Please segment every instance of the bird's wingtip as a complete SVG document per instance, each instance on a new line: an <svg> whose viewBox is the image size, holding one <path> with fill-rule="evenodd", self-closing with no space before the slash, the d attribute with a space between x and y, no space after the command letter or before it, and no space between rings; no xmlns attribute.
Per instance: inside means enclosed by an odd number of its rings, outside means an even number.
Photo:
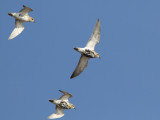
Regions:
<svg viewBox="0 0 160 120"><path fill-rule="evenodd" d="M50 116L46 117L49 119L54 119Z"/></svg>
<svg viewBox="0 0 160 120"><path fill-rule="evenodd" d="M97 22L100 22L100 19L98 18Z"/></svg>
<svg viewBox="0 0 160 120"><path fill-rule="evenodd" d="M70 78L70 79L74 78L73 74Z"/></svg>

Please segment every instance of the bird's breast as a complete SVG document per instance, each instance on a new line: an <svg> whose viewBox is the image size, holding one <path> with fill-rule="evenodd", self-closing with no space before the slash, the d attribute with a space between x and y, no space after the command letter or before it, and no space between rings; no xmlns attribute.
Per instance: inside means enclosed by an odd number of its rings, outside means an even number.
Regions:
<svg viewBox="0 0 160 120"><path fill-rule="evenodd" d="M17 13L15 17L15 18L24 22L29 22L29 16L25 15L20 14L22 13Z"/></svg>
<svg viewBox="0 0 160 120"><path fill-rule="evenodd" d="M61 101L59 105L59 107L63 108L64 109L71 109L71 108L68 104L67 102L63 101Z"/></svg>
<svg viewBox="0 0 160 120"><path fill-rule="evenodd" d="M91 58L95 58L95 56L94 52L88 49L85 49L84 53L83 54L87 57Z"/></svg>

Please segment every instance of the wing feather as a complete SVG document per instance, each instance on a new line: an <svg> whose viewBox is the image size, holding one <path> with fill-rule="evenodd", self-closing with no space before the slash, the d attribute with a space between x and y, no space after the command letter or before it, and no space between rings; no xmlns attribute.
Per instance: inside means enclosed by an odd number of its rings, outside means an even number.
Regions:
<svg viewBox="0 0 160 120"><path fill-rule="evenodd" d="M100 23L99 19L98 19L92 34L88 42L89 43L87 43L85 48L89 48L90 50L94 50L95 46L99 43L100 37Z"/></svg>
<svg viewBox="0 0 160 120"><path fill-rule="evenodd" d="M30 9L32 8L26 7L24 4L23 7L24 8L19 11L22 15L25 15L34 10Z"/></svg>
<svg viewBox="0 0 160 120"><path fill-rule="evenodd" d="M63 117L64 115L63 109L57 106L56 107L56 113L54 113L49 116L48 115L48 119L54 119Z"/></svg>
<svg viewBox="0 0 160 120"><path fill-rule="evenodd" d="M58 90L64 94L65 95L63 95L58 99L63 100L67 100L71 97L73 96L71 94L61 90Z"/></svg>
<svg viewBox="0 0 160 120"><path fill-rule="evenodd" d="M8 40L10 40L14 38L20 34L24 29L23 22L19 20L16 19L15 23L15 27L10 36Z"/></svg>
<svg viewBox="0 0 160 120"><path fill-rule="evenodd" d="M70 76L71 79L77 76L82 72L83 72L83 70L87 67L88 63L89 57L87 57L83 55L82 54L78 64L71 77Z"/></svg>

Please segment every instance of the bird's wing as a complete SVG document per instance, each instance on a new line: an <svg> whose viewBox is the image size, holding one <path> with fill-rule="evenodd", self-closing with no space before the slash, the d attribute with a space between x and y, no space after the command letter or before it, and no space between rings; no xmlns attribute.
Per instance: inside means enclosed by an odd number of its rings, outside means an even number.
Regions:
<svg viewBox="0 0 160 120"><path fill-rule="evenodd" d="M57 106L56 107L56 113L54 113L49 116L48 115L48 119L54 119L63 117L64 115L63 109Z"/></svg>
<svg viewBox="0 0 160 120"><path fill-rule="evenodd" d="M86 43L86 48L88 48L92 50L94 50L94 49L97 43L98 45L100 38L100 23L99 19L98 19L92 34L87 44Z"/></svg>
<svg viewBox="0 0 160 120"><path fill-rule="evenodd" d="M26 7L24 4L23 7L24 8L19 11L22 15L25 15L34 10L30 9L32 8Z"/></svg>
<svg viewBox="0 0 160 120"><path fill-rule="evenodd" d="M64 94L65 95L63 95L58 99L63 100L67 100L71 97L73 96L71 94L61 90L58 90Z"/></svg>
<svg viewBox="0 0 160 120"><path fill-rule="evenodd" d="M88 63L89 57L87 57L83 55L81 55L81 57L77 66L70 78L73 78L77 76L82 72L83 72L83 70L87 67Z"/></svg>
<svg viewBox="0 0 160 120"><path fill-rule="evenodd" d="M24 29L23 22L19 20L16 19L15 22L15 27L10 36L8 40L11 40L12 39L21 33Z"/></svg>

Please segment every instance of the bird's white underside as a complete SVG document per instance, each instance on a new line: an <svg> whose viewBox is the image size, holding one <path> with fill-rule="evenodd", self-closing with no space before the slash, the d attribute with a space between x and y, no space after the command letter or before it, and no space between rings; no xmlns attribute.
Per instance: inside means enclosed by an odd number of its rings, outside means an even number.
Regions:
<svg viewBox="0 0 160 120"><path fill-rule="evenodd" d="M92 51L94 50L96 45L99 43L100 37L100 23L99 19L98 19L93 31L93 32L88 42L84 48L78 48L79 52L82 54L78 64L73 73L71 77L72 78L76 77L77 76L82 72L83 72L83 70L87 67L88 63L89 57L87 57L83 55L83 50L84 52L86 48L87 49L91 51Z"/></svg>
<svg viewBox="0 0 160 120"><path fill-rule="evenodd" d="M29 17L28 12L33 11L32 9L25 6L22 7L25 7L18 12L20 13L12 13L12 15L15 19L16 17L15 23L15 27L10 36L8 40L10 40L14 38L20 34L24 29L23 22L29 22L30 16Z"/></svg>

